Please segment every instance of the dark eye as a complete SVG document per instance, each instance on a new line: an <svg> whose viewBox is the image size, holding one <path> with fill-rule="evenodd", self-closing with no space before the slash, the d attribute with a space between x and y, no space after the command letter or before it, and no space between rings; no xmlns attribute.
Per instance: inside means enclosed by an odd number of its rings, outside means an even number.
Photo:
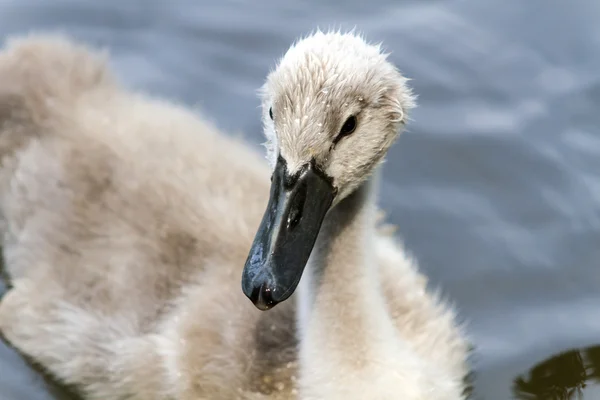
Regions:
<svg viewBox="0 0 600 400"><path fill-rule="evenodd" d="M349 135L353 133L355 131L357 123L357 119L355 116L351 116L346 120L334 142L336 143L344 137Z"/></svg>
<svg viewBox="0 0 600 400"><path fill-rule="evenodd" d="M272 106L269 110L269 115L272 120L273 120L273 115Z"/></svg>

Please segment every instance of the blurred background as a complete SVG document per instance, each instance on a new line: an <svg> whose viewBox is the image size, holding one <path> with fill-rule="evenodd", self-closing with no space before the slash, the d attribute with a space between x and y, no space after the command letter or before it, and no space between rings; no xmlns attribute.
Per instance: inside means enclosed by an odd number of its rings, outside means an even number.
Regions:
<svg viewBox="0 0 600 400"><path fill-rule="evenodd" d="M194 106L229 134L242 134L253 147L263 143L256 92L270 68L296 38L318 27L350 29L356 26L372 41L383 41L394 63L410 78L420 101L413 120L393 150L385 166L381 202L406 245L430 280L457 308L473 342L474 399L600 399L600 316L600 0L346 0L295 1L273 0L0 0L0 39L33 31L62 31L91 44L109 47L116 73L126 85ZM0 345L0 400L30 400L62 398L8 346Z"/></svg>

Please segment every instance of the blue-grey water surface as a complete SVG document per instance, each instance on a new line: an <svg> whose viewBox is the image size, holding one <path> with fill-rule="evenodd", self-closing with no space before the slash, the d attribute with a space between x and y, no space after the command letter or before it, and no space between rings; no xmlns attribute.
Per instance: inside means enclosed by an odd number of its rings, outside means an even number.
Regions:
<svg viewBox="0 0 600 400"><path fill-rule="evenodd" d="M518 392L538 393L527 399L549 399L543 387L577 393L575 386L585 381L584 399L600 399L598 349L590 347L600 343L600 126L600 0L355 0L289 1L211 0L1 0L0 5L0 35L60 29L90 43L110 47L116 72L127 85L198 107L228 133L243 133L254 147L262 142L256 91L268 71L296 38L318 27L357 28L373 41L383 41L393 60L412 81L420 100L411 124L390 155L385 168L381 202L400 231L408 249L418 257L422 269L456 306L475 346L475 398L504 400L516 397ZM42 380L9 347L0 347L0 400L33 400L53 398ZM564 383L577 368L579 383Z"/></svg>

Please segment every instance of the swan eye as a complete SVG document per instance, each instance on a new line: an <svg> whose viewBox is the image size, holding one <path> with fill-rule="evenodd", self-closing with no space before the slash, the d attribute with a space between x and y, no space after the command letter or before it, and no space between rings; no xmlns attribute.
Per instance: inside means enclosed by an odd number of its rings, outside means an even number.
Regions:
<svg viewBox="0 0 600 400"><path fill-rule="evenodd" d="M273 119L273 115L272 106L269 110L269 115L271 119L272 121Z"/></svg>
<svg viewBox="0 0 600 400"><path fill-rule="evenodd" d="M346 120L341 129L337 137L335 138L334 143L336 143L344 137L349 135L353 133L355 131L357 123L357 119L356 116L351 116Z"/></svg>

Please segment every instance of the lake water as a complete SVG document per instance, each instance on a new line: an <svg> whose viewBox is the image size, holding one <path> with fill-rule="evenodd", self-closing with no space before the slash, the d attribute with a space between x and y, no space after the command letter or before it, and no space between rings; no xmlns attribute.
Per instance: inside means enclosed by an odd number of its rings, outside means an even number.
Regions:
<svg viewBox="0 0 600 400"><path fill-rule="evenodd" d="M60 29L91 43L110 47L117 72L128 85L199 107L223 129L234 134L242 131L253 146L262 142L256 93L270 67L295 38L318 27L357 27L374 41L382 40L397 65L410 79L420 98L410 126L392 152L385 168L381 202L397 225L408 249L419 258L422 270L455 303L474 343L475 399L505 400L509 399L600 398L600 330L600 82L600 0L379 0L375 1L191 0L4 0L0 2L0 36L36 30ZM0 400L59 398L14 351L0 346Z"/></svg>

